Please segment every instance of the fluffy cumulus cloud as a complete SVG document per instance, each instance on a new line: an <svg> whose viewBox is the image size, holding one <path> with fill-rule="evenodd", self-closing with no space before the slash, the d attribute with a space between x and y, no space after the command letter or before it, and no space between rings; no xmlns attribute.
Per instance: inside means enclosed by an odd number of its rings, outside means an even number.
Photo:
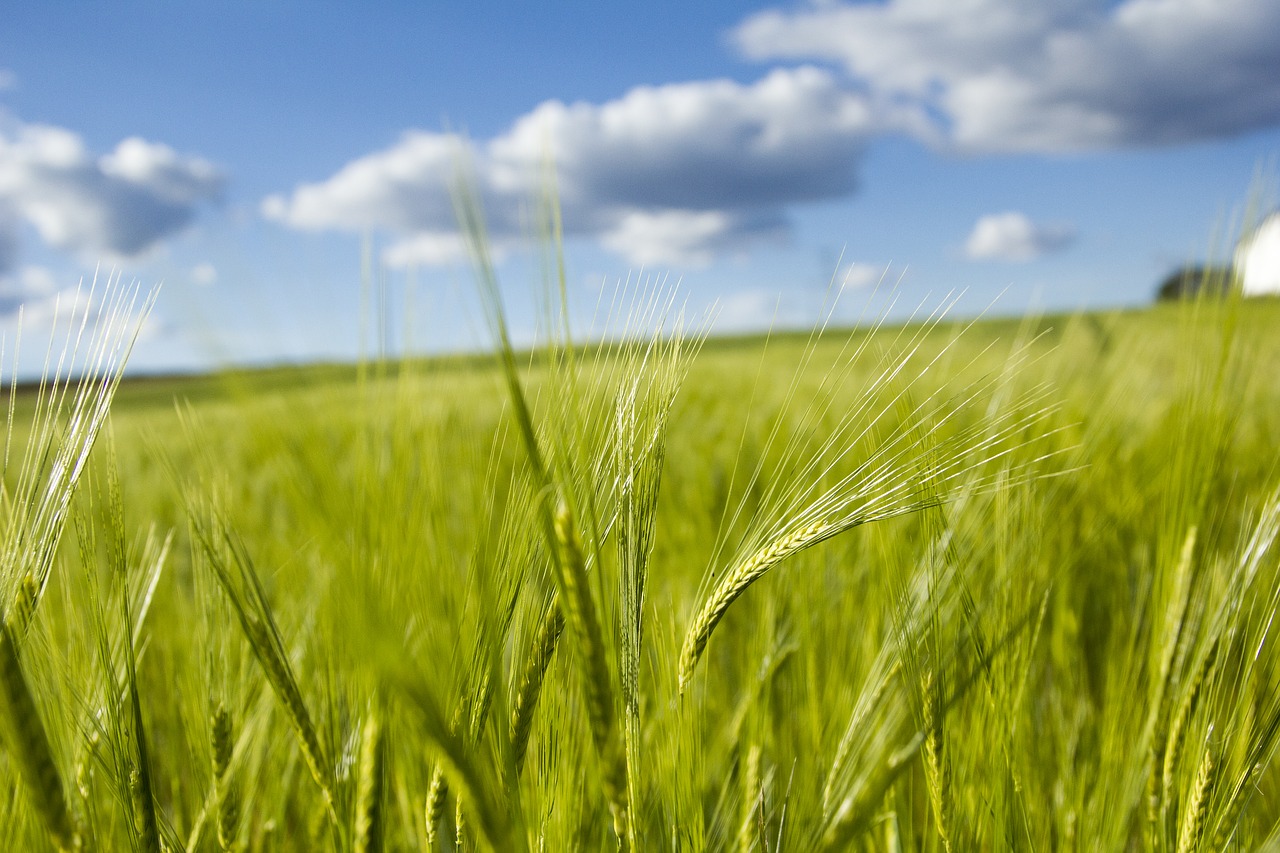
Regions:
<svg viewBox="0 0 1280 853"><path fill-rule="evenodd" d="M1016 262L1028 261L1067 248L1075 240L1075 229L1069 226L1058 224L1036 224L1021 212L1004 212L981 217L972 230L965 246L966 255L973 260L996 260Z"/></svg>
<svg viewBox="0 0 1280 853"><path fill-rule="evenodd" d="M547 160L553 154L566 233L598 237L607 247L638 263L704 263L716 254L777 238L786 231L785 207L793 203L844 196L856 189L858 168L866 141L886 120L861 95L844 88L830 72L810 67L776 70L751 85L719 80L637 88L606 104L546 102L520 118L503 135L470 145L476 184L498 244L522 233L520 210L542 182ZM449 187L458 171L460 140L447 134L413 131L391 147L353 161L326 180L263 201L264 215L299 229L392 229L404 237L386 253L390 262L442 263L460 256Z"/></svg>
<svg viewBox="0 0 1280 853"><path fill-rule="evenodd" d="M695 265L785 235L791 205L844 197L856 191L864 147L885 133L907 134L944 148L973 153L1080 151L1171 144L1228 136L1280 123L1280 3L1270 0L882 0L875 2L812 1L749 16L731 36L746 57L795 66L776 68L752 84L710 80L635 89L605 103L547 101L518 118L502 135L466 144L495 245L505 249L528 228L520 218L553 155L567 234L589 236L636 263ZM463 256L448 188L458 169L460 140L448 134L412 130L388 148L356 159L330 177L264 200L264 215L298 229L389 229L400 236L384 257L392 264L443 264ZM1071 235L1008 215L979 222L969 248L974 257L1030 258L1066 244Z"/></svg>
<svg viewBox="0 0 1280 853"><path fill-rule="evenodd" d="M14 263L18 225L25 222L51 247L93 257L104 255L126 257L141 254L190 223L200 203L217 198L224 180L218 170L205 160L178 154L169 147L137 138L125 139L106 155L94 156L76 134L61 128L32 123L0 127L0 265Z"/></svg>
<svg viewBox="0 0 1280 853"><path fill-rule="evenodd" d="M933 141L972 151L1072 151L1136 145L1158 145L1229 136L1280 122L1280 4L1270 0L1049 0L890 0L880 3L814 2L799 9L766 11L748 18L733 34L745 55L761 60L826 61L837 63L871 99L915 113L915 127L926 128Z"/></svg>

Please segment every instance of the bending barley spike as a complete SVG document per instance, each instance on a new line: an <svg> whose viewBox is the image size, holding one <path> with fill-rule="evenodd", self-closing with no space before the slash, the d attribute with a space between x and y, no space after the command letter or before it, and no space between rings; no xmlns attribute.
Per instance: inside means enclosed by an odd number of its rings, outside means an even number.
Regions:
<svg viewBox="0 0 1280 853"><path fill-rule="evenodd" d="M275 652L275 648L266 638L265 631L259 623L252 622L245 626L249 629L251 645L257 653L268 679L286 710L286 714L298 736L304 759L313 778L321 788L331 815L334 811L330 778L327 761L317 733L288 662Z"/></svg>
<svg viewBox="0 0 1280 853"><path fill-rule="evenodd" d="M757 552L727 575L697 615L683 645L679 678L680 694L684 693L710 636L731 604L756 580L781 561L822 539L832 528L831 524L821 521L783 537Z"/></svg>
<svg viewBox="0 0 1280 853"><path fill-rule="evenodd" d="M270 685L297 736L304 760L314 780L321 789L330 820L336 827L339 823L334 798L335 784L327 757L307 708L278 632L275 621L248 554L224 529L222 533L223 543L217 543L209 530L193 515L193 529L215 574ZM233 578L233 570L226 560L228 550L236 565L238 579Z"/></svg>

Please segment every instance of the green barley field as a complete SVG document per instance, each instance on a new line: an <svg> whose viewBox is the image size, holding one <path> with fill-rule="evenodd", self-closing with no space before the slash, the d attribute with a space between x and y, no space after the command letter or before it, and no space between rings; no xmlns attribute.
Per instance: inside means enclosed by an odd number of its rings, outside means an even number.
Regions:
<svg viewBox="0 0 1280 853"><path fill-rule="evenodd" d="M12 389L5 451L0 659L0 849L17 850L976 851L1252 850L1280 845L1280 778L1274 761L1280 727L1280 303L1231 299L1117 313L958 322L928 306L911 322L864 323L860 328L717 340L662 287L624 289L601 315L602 343L570 348L556 308L547 309L548 344L531 352L510 348L492 275L481 262L477 275L494 338L493 355L114 382L125 339L90 323L78 356L88 378Z"/></svg>

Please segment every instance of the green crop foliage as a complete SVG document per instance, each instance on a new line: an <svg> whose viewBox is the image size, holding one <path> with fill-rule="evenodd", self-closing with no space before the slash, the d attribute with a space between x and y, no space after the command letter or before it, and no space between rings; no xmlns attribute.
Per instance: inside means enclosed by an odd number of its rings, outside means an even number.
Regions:
<svg viewBox="0 0 1280 853"><path fill-rule="evenodd" d="M73 369L11 392L0 521L5 533L0 579L0 848L18 850L1164 850L1256 849L1280 843L1280 780L1273 761L1280 729L1280 543L1280 303L1229 299L1105 314L952 322L942 310L924 319L766 338L710 339L704 319L684 315L678 293L647 282L620 288L596 345L572 346L564 314L549 317L549 342L528 352L511 348L478 209L464 198L460 216L468 229L496 355L117 382L128 342L126 290L109 289L114 307ZM554 204L545 205L549 306L563 294Z"/></svg>

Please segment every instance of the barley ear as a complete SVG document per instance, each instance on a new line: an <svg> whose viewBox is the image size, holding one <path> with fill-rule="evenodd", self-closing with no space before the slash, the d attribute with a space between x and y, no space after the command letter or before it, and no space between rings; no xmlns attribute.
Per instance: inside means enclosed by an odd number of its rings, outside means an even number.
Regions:
<svg viewBox="0 0 1280 853"><path fill-rule="evenodd" d="M24 636L33 620L40 590L33 574L30 570L24 574L17 590L11 613L11 620L13 631L19 636Z"/></svg>
<svg viewBox="0 0 1280 853"><path fill-rule="evenodd" d="M1169 727L1167 742L1163 751L1162 786L1162 801L1166 810L1172 807L1175 791L1176 773L1188 727L1196 709L1204 686L1213 669L1216 646L1210 648L1201 664L1197 667L1188 691Z"/></svg>
<svg viewBox="0 0 1280 853"><path fill-rule="evenodd" d="M731 605L758 579L770 569L788 557L828 537L833 529L832 525L819 521L781 537L740 563L725 576L698 612L687 634L681 651L679 678L679 692L683 695L711 635Z"/></svg>
<svg viewBox="0 0 1280 853"><path fill-rule="evenodd" d="M442 763L436 763L431 774L424 811L425 831L428 847L434 848L437 843L439 828L449 791Z"/></svg>
<svg viewBox="0 0 1280 853"><path fill-rule="evenodd" d="M949 792L950 765L945 750L943 719L945 708L940 688L931 670L923 675L924 713L924 750L926 777L930 798L939 836L947 853L951 853L952 844L949 832L951 822Z"/></svg>
<svg viewBox="0 0 1280 853"><path fill-rule="evenodd" d="M460 800L455 803L455 851L462 851L466 850L468 846L468 836L463 806Z"/></svg>
<svg viewBox="0 0 1280 853"><path fill-rule="evenodd" d="M138 842L142 849L160 853L161 844L146 736L142 723L140 703L133 674L131 672L129 688L132 707L136 754L136 763L130 772L128 782L138 829Z"/></svg>
<svg viewBox="0 0 1280 853"><path fill-rule="evenodd" d="M828 821L822 840L822 850L841 851L849 849L852 840L872 825L876 810L891 787L910 765L925 739L923 733L917 733L905 746L889 756L883 767L840 804Z"/></svg>
<svg viewBox="0 0 1280 853"><path fill-rule="evenodd" d="M513 706L510 723L513 759L517 774L522 770L534 716L546 674L557 649L559 640L565 626L564 614L559 605L558 596L554 596L543 618L525 663Z"/></svg>
<svg viewBox="0 0 1280 853"><path fill-rule="evenodd" d="M1200 849L1201 842L1208 816L1209 802L1212 795L1217 768L1212 746L1206 745L1204 755L1197 773L1191 794L1183 815L1182 824L1178 839L1177 853L1192 853Z"/></svg>
<svg viewBox="0 0 1280 853"><path fill-rule="evenodd" d="M220 849L224 851L233 851L235 847L239 817L239 805L231 774L231 763L235 742L231 717L220 701L211 714L211 749L213 757L215 796L218 804L217 837Z"/></svg>
<svg viewBox="0 0 1280 853"><path fill-rule="evenodd" d="M609 806L616 835L624 847L629 836L628 822L626 754L619 737L612 686L602 632L587 582L585 562L572 514L565 502L561 499L552 519L557 549L557 575L566 624L574 638L585 694L590 728L600 766L603 791Z"/></svg>
<svg viewBox="0 0 1280 853"><path fill-rule="evenodd" d="M222 519L213 519L219 528L217 538L202 519L192 512L191 517L193 532L230 604L275 696L280 703L297 737L304 761L321 791L331 823L336 827L340 826L334 799L336 784L332 769L300 690L271 609L252 562L242 544L230 533Z"/></svg>
<svg viewBox="0 0 1280 853"><path fill-rule="evenodd" d="M449 725L434 698L413 673L391 671L390 675L411 709L415 710L422 725L419 732L437 753L442 785L447 778L458 799L465 800L472 823L482 843L495 850L527 850L522 829L510 819L519 813L513 812L511 802L502 800L473 758L471 750L465 740ZM428 822L429 844L437 843L438 833ZM435 799L432 792L428 793L428 810ZM442 793L438 799L439 808L443 809L444 797Z"/></svg>
<svg viewBox="0 0 1280 853"><path fill-rule="evenodd" d="M1245 793L1255 784L1262 773L1264 765L1260 762L1245 770L1241 774L1231 792L1218 820L1213 842L1212 849L1219 850L1227 849L1238 829L1246 799Z"/></svg>
<svg viewBox="0 0 1280 853"><path fill-rule="evenodd" d="M747 752L742 770L742 807L737 838L737 846L739 853L751 853L757 847L758 828L761 824L764 804L764 792L761 779L761 750L759 744L752 744Z"/></svg>
<svg viewBox="0 0 1280 853"><path fill-rule="evenodd" d="M18 658L16 645L7 619L0 621L0 706L9 743L9 759L18 767L29 801L44 823L51 840L59 850L70 851L80 847L80 837L67 804L61 779L54 760L46 731L36 709L35 703Z"/></svg>
<svg viewBox="0 0 1280 853"><path fill-rule="evenodd" d="M356 818L354 850L358 853L379 853L383 848L383 830L384 790L386 750L385 736L379 716L375 711L370 713L361 735L356 805Z"/></svg>

